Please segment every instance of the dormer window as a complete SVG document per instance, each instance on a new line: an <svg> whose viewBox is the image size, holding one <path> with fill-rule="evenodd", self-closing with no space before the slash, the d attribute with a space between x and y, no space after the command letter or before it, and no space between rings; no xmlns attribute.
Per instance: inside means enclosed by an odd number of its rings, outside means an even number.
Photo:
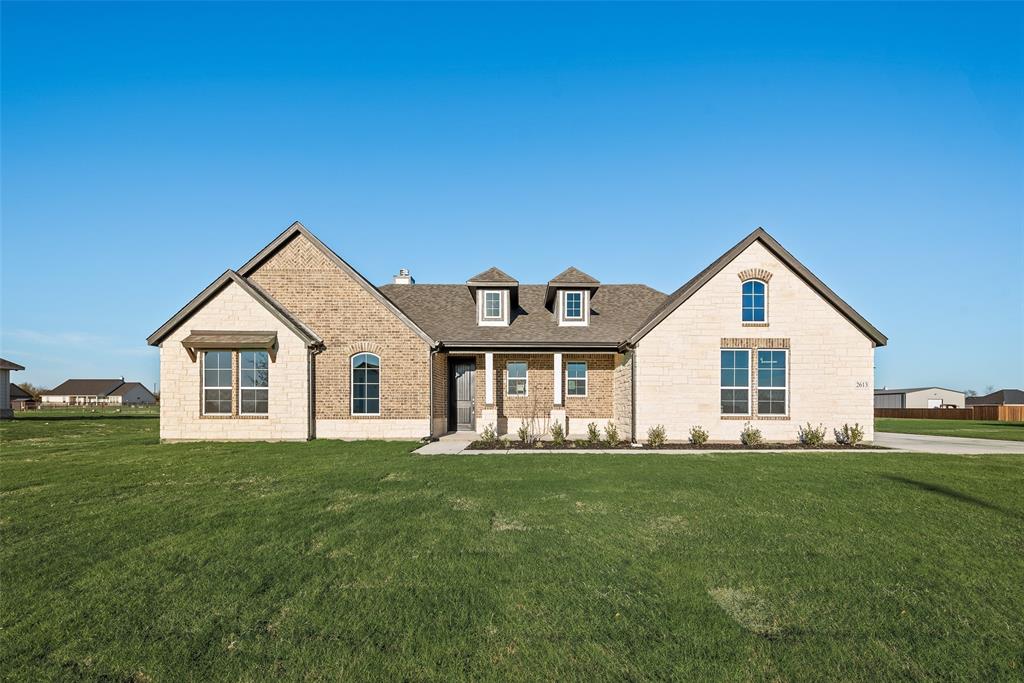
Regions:
<svg viewBox="0 0 1024 683"><path fill-rule="evenodd" d="M502 297L500 291L484 291L484 311L483 316L485 320L500 320L502 317Z"/></svg>
<svg viewBox="0 0 1024 683"><path fill-rule="evenodd" d="M565 294L565 318L568 320L583 320L583 292L579 291L567 291Z"/></svg>

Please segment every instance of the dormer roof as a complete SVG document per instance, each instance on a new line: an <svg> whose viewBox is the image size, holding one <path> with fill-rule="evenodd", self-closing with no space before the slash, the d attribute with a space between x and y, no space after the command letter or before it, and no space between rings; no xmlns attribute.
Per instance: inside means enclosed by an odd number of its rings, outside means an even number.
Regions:
<svg viewBox="0 0 1024 683"><path fill-rule="evenodd" d="M472 288L489 286L506 287L516 287L520 284L517 280L496 267L492 267L468 279L466 284Z"/></svg>
<svg viewBox="0 0 1024 683"><path fill-rule="evenodd" d="M592 291L596 291L600 283L597 279L582 271L572 266L570 266L548 282L545 297L545 305L550 307L555 297L556 293L559 289L584 289Z"/></svg>

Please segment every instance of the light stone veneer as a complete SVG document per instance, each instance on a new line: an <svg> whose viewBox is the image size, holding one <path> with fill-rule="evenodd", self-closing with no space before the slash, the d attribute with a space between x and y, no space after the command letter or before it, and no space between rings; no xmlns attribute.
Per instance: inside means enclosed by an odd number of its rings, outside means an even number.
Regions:
<svg viewBox="0 0 1024 683"><path fill-rule="evenodd" d="M160 438L167 441L194 440L305 440L309 437L308 390L308 352L303 341L247 293L232 282L182 324L160 344ZM201 417L201 359L193 361L180 342L194 330L239 331L276 331L279 349L269 367L268 418L238 417ZM238 397L235 391L232 399L237 402Z"/></svg>
<svg viewBox="0 0 1024 683"><path fill-rule="evenodd" d="M797 438L797 426L807 423L825 425L829 441L834 427L857 422L865 429L865 440L873 440L873 342L772 254L759 242L754 243L640 341L635 352L637 440L644 441L650 426L664 424L670 441L686 441L690 427L700 423L715 441L737 441L745 419L722 419L720 412L720 351L722 338L784 338L789 340L789 420L747 418L770 441L791 441ZM741 323L741 270L760 267L772 273L767 289L767 325L758 327ZM751 363L756 365L756 353L751 354Z"/></svg>
<svg viewBox="0 0 1024 683"><path fill-rule="evenodd" d="M371 419L358 417L350 419L316 419L316 437L331 439L420 439L430 433L430 419L426 417L419 419Z"/></svg>

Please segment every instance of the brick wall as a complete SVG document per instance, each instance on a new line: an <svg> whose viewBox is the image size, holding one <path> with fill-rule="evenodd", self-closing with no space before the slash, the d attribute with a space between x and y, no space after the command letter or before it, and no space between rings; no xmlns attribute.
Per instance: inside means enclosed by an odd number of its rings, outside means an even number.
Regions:
<svg viewBox="0 0 1024 683"><path fill-rule="evenodd" d="M637 377L637 437L642 440L650 426L663 423L671 440L686 440L690 426L702 424L715 441L737 441L745 420L723 418L720 413L720 351L724 338L748 348L776 348L789 344L789 414L787 418L754 416L747 418L770 440L795 441L800 423L824 424L831 436L831 428L858 421L866 429L866 439L873 439L873 342L758 242L752 245L640 341L636 351ZM767 322L755 325L741 323L741 271L759 268L772 274L767 289ZM756 404L756 393L752 386L751 400Z"/></svg>
<svg viewBox="0 0 1024 683"><path fill-rule="evenodd" d="M425 436L430 430L429 399L429 346L408 326L303 236L296 235L250 275L250 279L263 288L324 339L325 350L316 356L315 402L318 436L356 437L360 435L377 436ZM351 415L350 358L363 350L375 353L381 357L381 408L379 416L355 416ZM354 426L353 422L392 421L392 425Z"/></svg>

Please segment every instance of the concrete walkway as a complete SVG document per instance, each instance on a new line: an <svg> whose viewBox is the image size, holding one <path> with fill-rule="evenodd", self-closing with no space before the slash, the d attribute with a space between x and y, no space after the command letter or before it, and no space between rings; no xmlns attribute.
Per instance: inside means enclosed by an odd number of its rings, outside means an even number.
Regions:
<svg viewBox="0 0 1024 683"><path fill-rule="evenodd" d="M471 443L480 437L477 433L470 431L463 431L450 433L440 437L438 441L428 443L413 452L426 455L451 454L458 454L465 450Z"/></svg>
<svg viewBox="0 0 1024 683"><path fill-rule="evenodd" d="M874 444L903 451L916 452L973 455L984 454L1024 454L1024 442L1016 441L910 434L883 432L876 431Z"/></svg>

